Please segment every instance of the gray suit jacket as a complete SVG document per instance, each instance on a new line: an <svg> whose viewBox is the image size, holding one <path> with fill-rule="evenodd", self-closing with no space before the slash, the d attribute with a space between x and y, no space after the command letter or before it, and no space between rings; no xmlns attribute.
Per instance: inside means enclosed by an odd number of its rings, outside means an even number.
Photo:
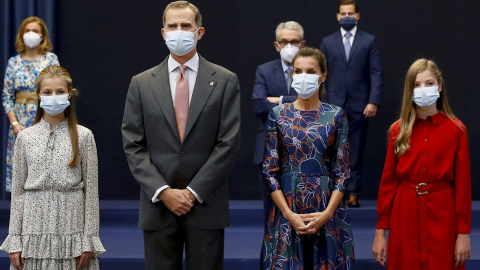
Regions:
<svg viewBox="0 0 480 270"><path fill-rule="evenodd" d="M165 185L175 188L184 189L188 184L204 201L201 205L197 200L189 213L185 215L189 225L199 229L217 229L229 226L230 222L228 200L228 176L234 165L239 148L240 110L240 90L237 75L224 68L209 62L200 56L198 73L192 96L183 144L180 143L169 83L167 58L160 65L134 76L131 81L126 100L122 128L124 150L132 173L141 187L140 201L139 228L150 231L159 230L169 225L175 215L161 202L152 203L151 199L158 188Z"/></svg>

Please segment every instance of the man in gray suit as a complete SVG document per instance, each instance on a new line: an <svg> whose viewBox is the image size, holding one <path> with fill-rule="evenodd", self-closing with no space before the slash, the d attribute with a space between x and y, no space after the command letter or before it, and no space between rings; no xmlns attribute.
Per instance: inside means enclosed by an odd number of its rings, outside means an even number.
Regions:
<svg viewBox="0 0 480 270"><path fill-rule="evenodd" d="M239 147L240 109L240 91L237 76L224 68L209 62L196 53L196 43L205 34L199 9L185 0L169 3L164 12L162 33L171 54L159 65L132 77L126 100L122 129L124 149L132 173L141 187L140 200L139 226L144 232L146 269L182 269L182 260L184 247L186 258L186 269L223 269L224 228L230 224L228 201L228 176L234 165Z"/></svg>

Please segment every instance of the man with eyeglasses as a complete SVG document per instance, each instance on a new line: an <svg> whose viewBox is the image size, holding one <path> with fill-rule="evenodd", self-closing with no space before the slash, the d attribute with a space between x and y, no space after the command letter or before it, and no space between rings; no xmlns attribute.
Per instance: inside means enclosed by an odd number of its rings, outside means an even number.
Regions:
<svg viewBox="0 0 480 270"><path fill-rule="evenodd" d="M341 0L339 4L339 11L336 16L342 28L323 39L320 49L326 56L329 76L326 81L325 102L342 107L347 113L349 129L351 172L349 186L348 207L359 207L360 181L362 169L363 152L366 138L368 119L375 117L382 93L382 73L379 48L375 36L357 29L357 23L360 18L357 5L354 0Z"/></svg>
<svg viewBox="0 0 480 270"><path fill-rule="evenodd" d="M303 39L304 33L303 27L298 23L294 21L287 21L279 24L276 29L276 41L274 41L274 47L280 54L280 58L263 64L257 68L254 87L252 97L255 113L262 121L257 136L254 160L255 164L261 164L264 155L265 133L265 126L269 110L277 105L285 103L291 103L297 99L297 95L295 90L291 89L292 75L292 60L299 48L304 47L306 43Z"/></svg>

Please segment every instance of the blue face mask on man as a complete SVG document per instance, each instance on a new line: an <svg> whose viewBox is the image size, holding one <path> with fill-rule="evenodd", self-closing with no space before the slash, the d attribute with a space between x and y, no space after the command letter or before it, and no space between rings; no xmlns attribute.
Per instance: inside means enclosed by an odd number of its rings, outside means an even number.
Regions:
<svg viewBox="0 0 480 270"><path fill-rule="evenodd" d="M351 31L356 25L356 16L354 17L349 17L341 18L339 22L340 26L346 31Z"/></svg>
<svg viewBox="0 0 480 270"><path fill-rule="evenodd" d="M178 30L165 32L166 34L166 44L170 51L176 55L181 56L186 55L194 49L196 45L195 35L198 31L198 29L194 32Z"/></svg>

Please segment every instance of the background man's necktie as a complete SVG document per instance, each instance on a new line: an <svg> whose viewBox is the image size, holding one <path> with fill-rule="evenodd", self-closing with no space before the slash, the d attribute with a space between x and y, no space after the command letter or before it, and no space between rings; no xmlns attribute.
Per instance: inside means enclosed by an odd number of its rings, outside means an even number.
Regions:
<svg viewBox="0 0 480 270"><path fill-rule="evenodd" d="M290 66L287 70L287 79L286 77L287 86L288 94L289 94L293 78L292 77L292 70Z"/></svg>
<svg viewBox="0 0 480 270"><path fill-rule="evenodd" d="M345 37L346 37L344 45L346 55L346 59L348 60L351 48L350 39L350 37L353 35L349 32L346 32Z"/></svg>
<svg viewBox="0 0 480 270"><path fill-rule="evenodd" d="M189 89L187 77L186 77L184 72L188 67L184 65L179 66L180 73L177 78L176 88L175 93L175 102L174 106L177 125L180 141L183 142L186 126L188 116L189 106Z"/></svg>

